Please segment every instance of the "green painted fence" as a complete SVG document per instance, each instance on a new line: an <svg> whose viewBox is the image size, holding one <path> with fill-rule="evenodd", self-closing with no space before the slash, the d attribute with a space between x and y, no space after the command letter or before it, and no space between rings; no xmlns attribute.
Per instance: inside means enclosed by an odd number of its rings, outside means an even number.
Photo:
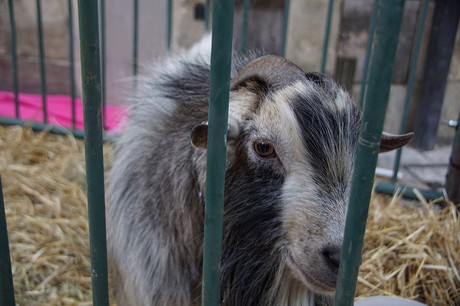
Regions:
<svg viewBox="0 0 460 306"><path fill-rule="evenodd" d="M340 267L335 305L352 305L354 297L364 234L379 145L388 98L405 0L374 0L359 104L363 112L363 130L360 136L357 158L360 162L356 164L345 233L344 250ZM68 0L69 19L68 23L70 70L70 89L72 100L73 134L85 138L90 233L91 267L94 305L108 305L107 258L105 230L105 204L102 147L104 122L106 53L105 30L105 1L78 1L85 128L84 132L75 129L75 99L74 34L72 0ZM205 29L209 30L210 5L213 5L212 27L214 34L212 43L210 104L209 109L209 142L205 216L205 235L203 265L203 306L218 305L220 298L220 279L219 275L221 250L226 147L225 138L227 130L228 109L234 1L212 1L206 0ZM15 94L15 118L0 118L2 124L30 125L37 130L47 129L58 134L68 134L70 130L48 125L46 95L47 91L42 16L43 11L41 0L36 0L39 65L43 114L43 122L27 123L20 119L18 96L19 84L14 0L8 0L8 6L13 90ZM0 180L0 261L1 272L0 305L14 305L14 294L1 186ZM412 95L417 64L429 2L422 0L416 40L411 59L408 86L402 123L402 133L407 125L407 114ZM137 74L138 69L139 0L133 0L133 36L132 73ZM324 31L322 59L318 68L322 72L326 71L328 49L334 1L329 0ZM284 56L286 48L290 5L290 0L285 0L279 53ZM250 1L244 0L243 25L241 35L241 51L247 50L247 36L249 24ZM173 1L167 0L167 50L171 50L172 35ZM376 187L386 193L393 193L397 186L393 184L381 184ZM440 197L439 192L424 194L429 198ZM394 171L398 172L400 153L398 153Z"/></svg>

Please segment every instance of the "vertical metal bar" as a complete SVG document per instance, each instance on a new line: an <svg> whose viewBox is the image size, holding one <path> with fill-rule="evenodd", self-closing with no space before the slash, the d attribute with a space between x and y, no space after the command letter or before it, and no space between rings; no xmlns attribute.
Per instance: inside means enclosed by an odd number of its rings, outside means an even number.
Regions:
<svg viewBox="0 0 460 306"><path fill-rule="evenodd" d="M107 110L106 103L107 105L106 96L106 29L105 6L105 0L99 0L100 12L100 51L101 57L100 55L101 67L101 95L103 111L102 110L103 118L102 116L103 124L103 128L106 129L107 114Z"/></svg>
<svg viewBox="0 0 460 306"><path fill-rule="evenodd" d="M417 64L421 47L425 25L426 20L428 15L429 0L423 0L420 9L419 21L415 39L415 44L413 50L412 48L410 67L403 110L400 129L400 134L405 133L407 128L408 122L409 111L410 103L412 98L414 87L417 68ZM400 161L402 152L401 148L397 150L395 158L393 168L393 172L392 181L394 184L397 180L397 177L400 165Z"/></svg>
<svg viewBox="0 0 460 306"><path fill-rule="evenodd" d="M211 2L210 0L206 0L205 13L205 31L208 32L209 32L209 24L210 8Z"/></svg>
<svg viewBox="0 0 460 306"><path fill-rule="evenodd" d="M372 49L374 38L375 30L375 26L377 19L378 15L378 11L380 0L374 0L370 21L369 29L368 34L368 40L366 50L366 55L364 61L363 69L361 79L361 83L360 88L361 88L358 102L358 106L361 111L364 106L364 99L366 91L366 87L368 78L369 63L369 59L371 58Z"/></svg>
<svg viewBox="0 0 460 306"><path fill-rule="evenodd" d="M39 56L40 72L41 91L42 99L43 121L44 123L48 123L47 99L46 98L47 94L46 85L46 77L45 62L44 45L44 41L42 25L41 1L42 0L36 0L37 27L38 35Z"/></svg>
<svg viewBox="0 0 460 306"><path fill-rule="evenodd" d="M76 98L75 89L75 77L74 42L74 36L73 13L73 7L72 0L68 0L68 24L69 46L69 52L70 70L69 74L70 80L70 87L71 105L71 109L72 127L75 131L76 127L76 103L75 96Z"/></svg>
<svg viewBox="0 0 460 306"><path fill-rule="evenodd" d="M203 258L203 273L202 304L208 306L220 304L220 270L224 196L226 156L226 147L230 74L232 46L234 8L234 1L216 1L213 12L212 27L214 31L212 39L210 103L209 108L208 150L207 161L204 243Z"/></svg>
<svg viewBox="0 0 460 306"><path fill-rule="evenodd" d="M167 51L169 52L171 51L172 37L173 17L173 0L168 0L167 3L167 15L168 13L167 20ZM205 17L207 13L207 7L205 10Z"/></svg>
<svg viewBox="0 0 460 306"><path fill-rule="evenodd" d="M334 0L329 0L328 5L325 29L323 40L323 46L322 59L321 63L320 70L321 73L325 73L327 61L328 49L330 33L330 31L332 19Z"/></svg>
<svg viewBox="0 0 460 306"><path fill-rule="evenodd" d="M11 306L15 306L14 288L12 275L10 253L8 237L4 203L3 196L1 176L0 178L0 305Z"/></svg>
<svg viewBox="0 0 460 306"><path fill-rule="evenodd" d="M368 86L363 115L362 130L359 137L356 155L356 165L354 170L348 209L347 214L342 256L339 271L337 288L334 305L353 305L360 262L365 229L378 154L380 145L380 139L383 128L384 118L387 106L397 46L404 8L404 0L387 0L380 3L375 43L370 64L370 70Z"/></svg>
<svg viewBox="0 0 460 306"><path fill-rule="evenodd" d="M133 32L132 59L132 73L134 76L137 75L138 71L138 24L139 26L138 20L139 4L138 0L133 0ZM132 83L132 90L135 91L137 87L137 82L136 78L133 78Z"/></svg>
<svg viewBox="0 0 460 306"><path fill-rule="evenodd" d="M100 58L99 46L98 5L97 1L78 0L79 12L80 45L82 72L83 100L84 104L84 123L85 153L87 180L88 213L89 223L93 304L99 306L108 304L107 250L106 242L105 208L104 179L102 145L101 91Z"/></svg>
<svg viewBox="0 0 460 306"><path fill-rule="evenodd" d="M138 65L138 26L139 24L138 19L138 15L139 5L138 0L133 0L133 34L132 65L132 69L133 75L137 75Z"/></svg>
<svg viewBox="0 0 460 306"><path fill-rule="evenodd" d="M453 203L460 203L460 112L459 114L457 124L455 128L456 130L452 145L451 156L450 154L449 165L446 180L445 187L446 185L446 191L449 198Z"/></svg>
<svg viewBox="0 0 460 306"><path fill-rule="evenodd" d="M19 99L18 80L18 73L17 56L16 33L15 23L14 4L14 0L9 0L9 12L10 34L11 61L12 71L13 87L15 103L15 114L16 118L20 117Z"/></svg>
<svg viewBox="0 0 460 306"><path fill-rule="evenodd" d="M286 48L287 36L288 28L289 16L290 4L290 0L284 0L282 28L281 35L281 43L279 52L281 56L285 56Z"/></svg>
<svg viewBox="0 0 460 306"><path fill-rule="evenodd" d="M243 0L243 20L241 34L241 40L240 51L244 53L247 49L247 41L248 27L249 19L250 1L248 0Z"/></svg>

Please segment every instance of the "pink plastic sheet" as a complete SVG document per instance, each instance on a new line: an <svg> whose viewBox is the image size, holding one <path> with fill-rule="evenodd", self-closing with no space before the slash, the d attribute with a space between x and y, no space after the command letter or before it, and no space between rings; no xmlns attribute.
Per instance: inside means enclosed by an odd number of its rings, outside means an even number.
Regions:
<svg viewBox="0 0 460 306"><path fill-rule="evenodd" d="M48 124L52 125L56 125L68 128L72 128L72 102L71 97L60 95L48 95L46 98L47 106ZM27 121L32 121L42 123L43 119L42 99L41 95L21 93L18 94L20 119ZM119 129L126 113L125 108L120 106L106 105L106 109L105 128L109 131L115 131ZM0 116L16 118L14 93L10 92L0 91ZM83 107L81 99L75 99L76 119L75 128L83 130Z"/></svg>

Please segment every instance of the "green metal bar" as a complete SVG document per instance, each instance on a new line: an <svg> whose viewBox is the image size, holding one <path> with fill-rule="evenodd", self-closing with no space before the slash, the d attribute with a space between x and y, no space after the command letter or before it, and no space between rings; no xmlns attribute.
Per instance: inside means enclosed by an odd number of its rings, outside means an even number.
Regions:
<svg viewBox="0 0 460 306"><path fill-rule="evenodd" d="M10 254L6 220L1 177L0 178L0 305L9 306L15 306L14 288L12 274Z"/></svg>
<svg viewBox="0 0 460 306"><path fill-rule="evenodd" d="M72 130L59 126L51 125L43 123L40 123L13 118L0 116L0 125L10 125L28 127L35 131L48 131L53 134L62 135L73 135L77 138L83 139L84 137L83 131L77 130Z"/></svg>
<svg viewBox="0 0 460 306"><path fill-rule="evenodd" d="M9 0L9 14L10 36L11 59L12 71L13 89L14 93L15 107L15 114L16 118L20 118L19 97L18 83L19 84L18 78L17 51L16 36L15 19L14 8L14 4L13 0Z"/></svg>
<svg viewBox="0 0 460 306"><path fill-rule="evenodd" d="M106 29L105 6L105 0L99 0L100 12L100 36L101 70L101 95L103 111L103 118L102 116L103 123L103 127L106 131L107 127L106 124L107 114L107 110L106 103L107 105L106 96Z"/></svg>
<svg viewBox="0 0 460 306"><path fill-rule="evenodd" d="M205 27L205 31L208 32L209 32L209 24L210 8L211 2L210 0L206 0L205 13L205 24L204 22Z"/></svg>
<svg viewBox="0 0 460 306"><path fill-rule="evenodd" d="M328 49L330 33L330 31L332 19L333 10L334 0L329 0L328 4L327 15L326 20L324 37L323 44L322 60L321 62L320 71L321 73L325 73L327 61Z"/></svg>
<svg viewBox="0 0 460 306"><path fill-rule="evenodd" d="M387 0L381 2L379 8L379 18L376 25L377 29L370 65L370 71L365 104L363 112L362 130L359 137L356 155L356 165L354 170L348 209L347 214L343 248L334 305L353 305L360 262L363 242L371 194L380 145L380 138L382 133L385 113L387 108L392 76L405 0Z"/></svg>
<svg viewBox="0 0 460 306"><path fill-rule="evenodd" d="M93 304L100 306L108 305L108 284L105 209L104 180L104 174L102 144L101 91L99 26L98 25L98 1L79 0L79 14L80 44L84 113L85 158L86 162L87 184L88 210L90 240Z"/></svg>
<svg viewBox="0 0 460 306"><path fill-rule="evenodd" d="M69 46L69 50L70 70L69 74L70 80L70 87L71 105L71 109L72 127L75 131L76 127L76 99L75 101L76 96L75 91L75 73L74 40L74 36L73 13L73 7L72 0L68 0L68 24Z"/></svg>
<svg viewBox="0 0 460 306"><path fill-rule="evenodd" d="M47 109L47 103L46 76L45 61L44 46L44 41L42 25L41 1L42 0L36 0L37 27L38 35L39 56L40 70L40 77L42 101L43 118L43 122L46 123L48 122Z"/></svg>
<svg viewBox="0 0 460 306"><path fill-rule="evenodd" d="M432 201L437 199L444 198L443 192L431 190L420 190L416 188L400 184L396 184L385 182L379 182L375 184L375 189L377 192L387 194L392 196L396 194L401 194L403 198L414 200L418 200L417 193L421 195L428 201ZM418 192L414 191L417 190Z"/></svg>
<svg viewBox="0 0 460 306"><path fill-rule="evenodd" d="M282 27L281 36L281 42L280 49L279 51L280 55L284 57L286 52L287 35L288 29L289 16L290 4L290 0L284 0L283 15Z"/></svg>
<svg viewBox="0 0 460 306"><path fill-rule="evenodd" d="M243 0L243 20L241 32L241 40L240 51L244 53L247 49L247 39L248 31L249 17L250 5L250 1L248 0Z"/></svg>
<svg viewBox="0 0 460 306"><path fill-rule="evenodd" d="M234 6L234 1L216 1L213 12L212 27L214 31L212 39L210 90L208 142L206 185L205 223L204 234L203 268L202 306L220 305L220 270L221 254L224 195L226 158L226 147L230 74L231 64Z"/></svg>
<svg viewBox="0 0 460 306"><path fill-rule="evenodd" d="M366 87L368 79L369 61L371 57L373 42L374 41L375 27L378 15L378 9L380 0L374 0L370 21L368 33L368 40L366 50L366 55L364 61L360 88L361 88L358 102L358 106L361 111L364 106L364 99L366 92Z"/></svg>
<svg viewBox="0 0 460 306"><path fill-rule="evenodd" d="M132 56L132 73L134 76L137 75L138 71L138 30L139 24L138 20L139 10L139 4L138 0L133 0L133 35ZM132 90L136 92L137 84L137 79L133 77L132 84Z"/></svg>
<svg viewBox="0 0 460 306"><path fill-rule="evenodd" d="M139 25L138 18L139 5L138 0L133 0L133 47L132 52L133 50L132 59L132 69L133 75L137 75L138 69L138 29Z"/></svg>
<svg viewBox="0 0 460 306"><path fill-rule="evenodd" d="M455 128L455 134L452 145L452 148L449 160L449 166L447 172L445 184L446 193L450 200L454 203L460 203L460 187L459 189L460 181L460 128L460 112L459 114Z"/></svg>
<svg viewBox="0 0 460 306"><path fill-rule="evenodd" d="M425 24L428 14L429 4L430 0L424 0L421 4L419 21L415 41L415 45L413 49L412 48L410 67L403 110L400 129L400 134L405 133L408 125L409 109L412 98L414 87L418 61L422 43ZM402 151L402 147L396 151L396 154L393 167L393 172L392 181L394 184L397 180L397 177L399 170Z"/></svg>
<svg viewBox="0 0 460 306"><path fill-rule="evenodd" d="M167 3L167 15L168 13L167 20L167 51L170 52L171 50L172 41L173 15L173 2L172 0L168 0ZM206 9L205 12L207 12Z"/></svg>

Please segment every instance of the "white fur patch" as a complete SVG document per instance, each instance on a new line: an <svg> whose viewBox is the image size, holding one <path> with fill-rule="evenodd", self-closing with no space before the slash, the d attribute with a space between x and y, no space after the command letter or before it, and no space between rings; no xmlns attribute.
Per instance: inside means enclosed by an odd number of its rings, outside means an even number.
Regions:
<svg viewBox="0 0 460 306"><path fill-rule="evenodd" d="M277 135L266 135L274 141L278 155L286 171L285 180L282 191L282 224L287 244L286 250L289 254L285 261L289 263L289 259L294 257L295 265L286 265L285 269L290 270L297 280L311 290L325 294L330 294L333 290L331 282L335 277L325 261L323 250L329 246L341 246L345 214L345 195L333 195L332 199L322 198L318 192L319 187L314 178L314 166L310 162L302 136L302 132L293 110L293 104L300 95L306 97L314 95L324 97L322 107L330 108L333 113L341 112L338 109L347 107L341 90L337 91L336 99L342 102L335 101L320 88L312 83L298 81L275 92L262 104L259 111L261 117L256 120L259 131L276 131ZM300 299L295 302L291 300L292 305L309 305L310 301ZM327 156L323 158L337 158L333 156ZM344 164L349 156L344 156ZM345 154L348 152L339 152Z"/></svg>
<svg viewBox="0 0 460 306"><path fill-rule="evenodd" d="M299 89L297 82L295 84L279 91L268 97L261 105L254 120L257 129L261 134L256 136L264 138L274 143L277 154L285 169L289 173L296 167L296 163L307 164L306 154L301 135L301 131L289 102L295 97L295 92Z"/></svg>

